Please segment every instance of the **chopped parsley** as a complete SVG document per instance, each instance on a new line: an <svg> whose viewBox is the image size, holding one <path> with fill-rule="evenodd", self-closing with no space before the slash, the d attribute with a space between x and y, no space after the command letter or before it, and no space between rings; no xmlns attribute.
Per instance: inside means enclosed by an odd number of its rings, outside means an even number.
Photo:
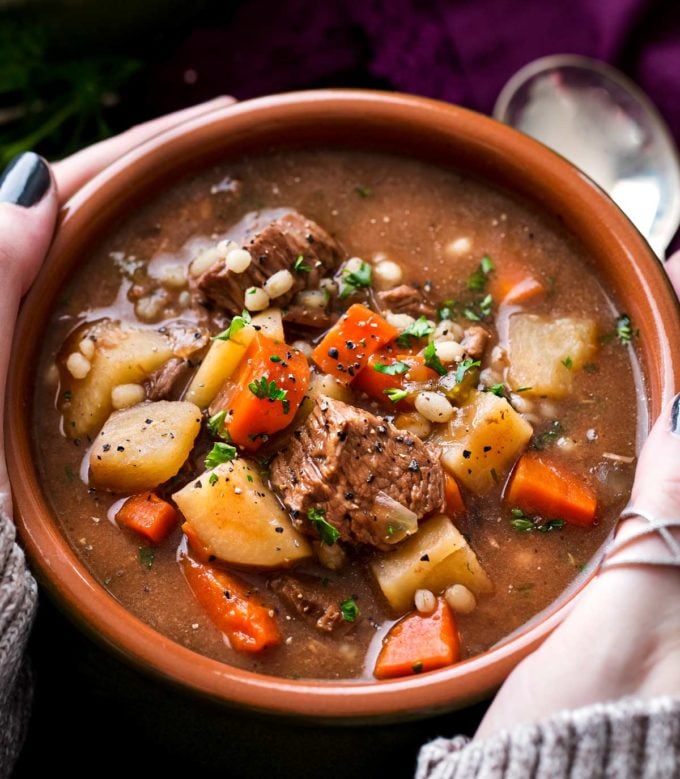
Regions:
<svg viewBox="0 0 680 779"><path fill-rule="evenodd" d="M360 614L360 611L354 598L350 598L343 601L340 605L343 620L349 622L355 622Z"/></svg>
<svg viewBox="0 0 680 779"><path fill-rule="evenodd" d="M492 296L488 293L482 300L479 304L479 308L481 313L483 317L489 317L492 311L493 300Z"/></svg>
<svg viewBox="0 0 680 779"><path fill-rule="evenodd" d="M568 356L563 360L561 362L562 365L569 370L571 370L573 366L573 362L572 357Z"/></svg>
<svg viewBox="0 0 680 779"><path fill-rule="evenodd" d="M481 366L481 361L469 359L466 359L460 362L455 372L455 377L456 383L460 384L463 380L467 372L473 368ZM500 385L502 389L504 385Z"/></svg>
<svg viewBox="0 0 680 779"><path fill-rule="evenodd" d="M370 187L362 186L357 186L353 189L357 195L362 198L367 198L372 194L372 190Z"/></svg>
<svg viewBox="0 0 680 779"><path fill-rule="evenodd" d="M341 287L340 298L344 299L355 293L359 288L367 288L371 286L372 276L372 266L364 261L360 261L359 267L352 271L345 268L341 275Z"/></svg>
<svg viewBox="0 0 680 779"><path fill-rule="evenodd" d="M288 414L290 409L290 404L286 397L288 391L278 387L275 380L268 381L267 376L262 376L260 379L248 384L248 388L257 398L269 400L271 403L281 399L284 414Z"/></svg>
<svg viewBox="0 0 680 779"><path fill-rule="evenodd" d="M433 323L428 320L425 316L421 316L408 326L397 338L397 343L401 346L406 348L410 346L411 338L423 338L433 333L435 328Z"/></svg>
<svg viewBox="0 0 680 779"><path fill-rule="evenodd" d="M307 273L311 272L312 268L308 265L304 263L304 255L299 255L296 259L293 267L296 272L303 273Z"/></svg>
<svg viewBox="0 0 680 779"><path fill-rule="evenodd" d="M623 313L616 319L616 336L622 344L626 345L631 343L633 337L639 334L639 330L632 327L632 323L630 318L627 314Z"/></svg>
<svg viewBox="0 0 680 779"><path fill-rule="evenodd" d="M513 391L516 393L521 393L529 391L533 389L533 387L531 386L526 386L524 387L520 387Z"/></svg>
<svg viewBox="0 0 680 779"><path fill-rule="evenodd" d="M211 487L212 486L213 486L218 482L219 478L217 474L213 472L214 473L211 473L208 480Z"/></svg>
<svg viewBox="0 0 680 779"><path fill-rule="evenodd" d="M409 395L408 391L402 389L394 388L388 388L383 391L387 396L392 403L396 403L404 399Z"/></svg>
<svg viewBox="0 0 680 779"><path fill-rule="evenodd" d="M214 336L212 340L217 340L226 341L232 339L230 338L252 322L251 316L247 310L243 310L241 315L234 316L228 328L216 336Z"/></svg>
<svg viewBox="0 0 680 779"><path fill-rule="evenodd" d="M72 397L72 392L67 390L68 391L64 391L62 396L64 401L71 401Z"/></svg>
<svg viewBox="0 0 680 779"><path fill-rule="evenodd" d="M226 418L226 410L221 410L209 418L207 425L209 432L214 436L222 438L226 440L230 440L229 432L225 430L224 425Z"/></svg>
<svg viewBox="0 0 680 779"><path fill-rule="evenodd" d="M269 360L274 363L279 363L283 360L282 359L280 356L276 355L273 355L271 356L270 356Z"/></svg>
<svg viewBox="0 0 680 779"><path fill-rule="evenodd" d="M484 391L489 392L501 398L505 397L505 386L503 383L499 383L485 388Z"/></svg>
<svg viewBox="0 0 680 779"><path fill-rule="evenodd" d="M396 361L391 364L386 364L378 362L374 363L372 367L376 371L383 374L391 376L400 375L406 373L410 367L407 363L400 361Z"/></svg>
<svg viewBox="0 0 680 779"><path fill-rule="evenodd" d="M565 524L564 519L552 519L546 522L542 521L540 517L531 517L525 514L522 509L514 508L510 510L512 517L510 523L515 529L521 532L530 532L534 531L545 532L550 532L554 530L561 529Z"/></svg>
<svg viewBox="0 0 680 779"><path fill-rule="evenodd" d="M229 462L237 457L237 451L234 446L223 442L219 442L214 444L211 450L207 455L204 462L206 469L210 470L223 463Z"/></svg>
<svg viewBox="0 0 680 779"><path fill-rule="evenodd" d="M448 370L442 365L440 358L436 355L435 343L430 343L425 349L423 354L425 359L425 365L435 371L441 376L446 375Z"/></svg>
<svg viewBox="0 0 680 779"><path fill-rule="evenodd" d="M139 560L144 568L151 569L153 565L155 557L155 553L153 549L149 547L139 547Z"/></svg>
<svg viewBox="0 0 680 779"><path fill-rule="evenodd" d="M440 321L452 319L459 304L455 301L451 299L444 300L437 312L437 315Z"/></svg>
<svg viewBox="0 0 680 779"><path fill-rule="evenodd" d="M340 532L331 524L325 518L325 509L319 508L311 508L306 516L319 535L322 542L330 546L334 545L340 536Z"/></svg>
<svg viewBox="0 0 680 779"><path fill-rule="evenodd" d="M552 420L548 429L535 437L532 445L534 449L541 451L551 444L555 442L558 438L564 434L564 428L559 420Z"/></svg>
<svg viewBox="0 0 680 779"><path fill-rule="evenodd" d="M474 291L481 292L485 290L488 279L488 274L496 268L488 255L485 255L480 262L479 268L468 277L467 284L468 289Z"/></svg>

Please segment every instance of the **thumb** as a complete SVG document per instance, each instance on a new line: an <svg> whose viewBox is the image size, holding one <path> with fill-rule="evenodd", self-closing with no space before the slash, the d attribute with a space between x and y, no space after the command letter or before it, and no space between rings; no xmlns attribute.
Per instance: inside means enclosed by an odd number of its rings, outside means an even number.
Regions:
<svg viewBox="0 0 680 779"><path fill-rule="evenodd" d="M680 517L680 394L665 406L653 427L641 451L630 504L657 517Z"/></svg>
<svg viewBox="0 0 680 779"><path fill-rule="evenodd" d="M50 170L46 162L36 154L29 152L14 158L0 176L0 409L4 407L5 387L14 326L21 298L29 288L48 250L54 230L58 207L56 191ZM9 511L9 489L2 445L4 441L4 415L0 415L0 508Z"/></svg>

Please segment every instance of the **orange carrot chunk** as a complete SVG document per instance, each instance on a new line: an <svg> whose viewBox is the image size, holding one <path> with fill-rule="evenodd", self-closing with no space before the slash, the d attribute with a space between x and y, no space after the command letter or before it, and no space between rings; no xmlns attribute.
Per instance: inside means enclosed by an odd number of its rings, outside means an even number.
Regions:
<svg viewBox="0 0 680 779"><path fill-rule="evenodd" d="M446 513L450 516L459 516L465 513L465 506L459 486L453 476L447 473L445 476L445 503Z"/></svg>
<svg viewBox="0 0 680 779"><path fill-rule="evenodd" d="M250 451L256 451L268 436L283 429L292 421L305 394L309 381L310 373L307 360L302 353L283 343L275 341L261 333L257 333L248 347L233 377L229 379L211 408L211 414L221 409L226 412L224 426L233 442Z"/></svg>
<svg viewBox="0 0 680 779"><path fill-rule="evenodd" d="M313 360L324 372L333 376L342 384L349 384L353 379L367 364L370 356L398 335L398 331L381 316L361 304L353 304L338 321L326 334L312 354Z"/></svg>
<svg viewBox="0 0 680 779"><path fill-rule="evenodd" d="M395 403L391 401L388 391L404 389L404 385L410 383L423 383L429 381L436 381L439 377L437 373L424 365L424 357L406 353L401 349L397 350L394 344L390 344L370 356L366 366L356 376L352 382L352 388L363 392L373 399L389 408L395 408L399 410L409 410L413 406L412 402L401 400Z"/></svg>
<svg viewBox="0 0 680 779"><path fill-rule="evenodd" d="M504 262L502 266L497 268L491 277L489 289L496 303L515 304L525 302L545 292L544 285L529 271L522 265Z"/></svg>
<svg viewBox="0 0 680 779"><path fill-rule="evenodd" d="M201 541L193 527L189 522L184 522L181 528L186 537L193 557L200 562L204 563L208 563L215 559L207 547Z"/></svg>
<svg viewBox="0 0 680 779"><path fill-rule="evenodd" d="M276 622L269 609L256 598L247 585L232 575L211 566L199 563L185 556L182 560L183 570L191 590L216 627L226 635L231 645L235 650L248 653L256 653L280 643L281 637Z"/></svg>
<svg viewBox="0 0 680 779"><path fill-rule="evenodd" d="M505 502L512 507L517 507L530 514L538 514L547 519L560 518L569 523L585 527L591 526L594 522L597 505L596 495L579 477L562 466L534 454L524 454L518 462L505 492Z"/></svg>
<svg viewBox="0 0 680 779"><path fill-rule="evenodd" d="M414 612L403 618L392 627L385 638L374 671L375 678L384 679L411 675L443 667L458 661L460 657L460 644L457 627L451 609L443 598L438 597L436 610L430 614Z"/></svg>
<svg viewBox="0 0 680 779"><path fill-rule="evenodd" d="M128 498L117 513L115 519L118 524L134 531L151 543L158 544L170 535L176 526L177 522L177 513L175 507L152 492L146 492Z"/></svg>

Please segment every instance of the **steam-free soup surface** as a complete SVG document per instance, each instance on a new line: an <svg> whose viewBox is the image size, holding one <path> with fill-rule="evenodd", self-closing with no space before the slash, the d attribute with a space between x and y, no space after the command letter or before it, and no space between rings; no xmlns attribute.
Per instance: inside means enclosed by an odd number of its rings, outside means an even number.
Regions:
<svg viewBox="0 0 680 779"><path fill-rule="evenodd" d="M399 402L359 391L353 377L336 373L342 404L397 426L431 454L440 478L457 483L465 507L454 511L448 490L445 503L418 517L419 534L442 513L461 532L493 587L476 593L471 613L452 612L460 639L459 660L480 653L509 635L560 596L600 547L628 496L633 474L639 398L633 372L634 323L627 323L592 269L577 240L549 218L510 195L455 172L395 156L324 149L276 153L225 163L179 183L136 211L102 241L63 290L45 337L33 409L36 456L44 490L72 547L114 598L152 627L189 648L230 664L288 678L371 678L383 638L396 620L418 609L412 598L407 608L394 609L376 581L372 562L396 554L409 538L393 544L387 535L367 544L350 529L333 544L326 543L309 507L298 517L288 511L297 499L292 483L275 485L276 501L314 551L293 567L264 570L209 557L200 564L236 575L268 609L281 638L277 644L253 653L234 650L187 582L184 555L196 556L177 519L169 536L156 545L114 520L124 500L139 490L111 489L108 474L93 480L89 451L109 413L95 429L75 436L70 428L82 361L71 359L75 328L88 339L94 322L116 322L165 334L182 322L201 345L189 355L185 373L163 396L171 403L184 397L215 336L227 328L235 313L209 299L189 265L227 239L242 246L268 224L293 210L322 228L337 244L337 265L317 273L326 289L321 327L286 321L286 312L306 297L300 292L283 306L286 345L304 340L311 386L330 371L307 356L351 304L365 305L401 333L413 320L430 323L425 336L406 336L380 364L403 364L408 354L426 370L425 383L408 385ZM424 391L450 402L454 422L470 405L491 397L507 406L529 433L505 467L492 469L494 483L481 487L460 467L451 426L414 413ZM207 419L238 390L229 385L199 419L201 429L177 474L150 488L162 499L177 504L172 497L206 473L204 458L217 441L233 445L270 488L269 476L286 480L286 458L295 458L296 433L315 418L293 410L290 423L249 449L207 430ZM597 500L594 521L574 522L513 503L508 497L508 480L522 457L536 458L574 477ZM535 342L510 343L518 321L543 326L556 319L586 322L579 353L562 355L557 390L535 391L532 378L518 387L536 348L534 377L538 382L546 347ZM343 608L334 630L323 630L281 595L281 575L312 583ZM442 319L454 322L453 344L480 327L488 333L479 353L461 351L456 362L439 361L455 391L446 396L428 344L442 334L435 329ZM402 285L414 287L423 315L380 293ZM503 296L517 283L527 281L537 289L508 302ZM128 382L154 397L146 376ZM328 568L328 553L342 557L340 570ZM387 379L402 388L399 366ZM85 346L84 360L95 370L91 347ZM428 489L439 495L433 466ZM304 256L292 276L306 273ZM445 588L431 594L444 599Z"/></svg>

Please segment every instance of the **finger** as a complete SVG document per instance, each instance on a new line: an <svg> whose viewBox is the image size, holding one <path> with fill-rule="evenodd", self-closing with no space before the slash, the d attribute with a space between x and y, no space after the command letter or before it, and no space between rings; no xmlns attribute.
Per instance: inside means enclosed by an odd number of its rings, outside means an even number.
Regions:
<svg viewBox="0 0 680 779"><path fill-rule="evenodd" d="M680 517L680 395L666 406L654 425L641 451L630 503L638 509L650 512L651 515L661 517Z"/></svg>
<svg viewBox="0 0 680 779"><path fill-rule="evenodd" d="M48 250L55 226L58 204L56 189L47 163L34 153L30 152L20 155L11 162L0 177L0 408L4 407L5 385L14 326L21 297L27 290L34 278ZM0 451L0 508L9 510L9 491L4 458ZM3 418L0 414L0 442L4 441Z"/></svg>
<svg viewBox="0 0 680 779"><path fill-rule="evenodd" d="M232 97L223 96L213 100L175 112L136 126L113 138L102 141L53 164L53 168L61 202L65 202L94 175L128 151L164 131L183 122L201 115L231 105L234 101Z"/></svg>
<svg viewBox="0 0 680 779"><path fill-rule="evenodd" d="M680 250L669 257L664 266L677 296L680 297Z"/></svg>

